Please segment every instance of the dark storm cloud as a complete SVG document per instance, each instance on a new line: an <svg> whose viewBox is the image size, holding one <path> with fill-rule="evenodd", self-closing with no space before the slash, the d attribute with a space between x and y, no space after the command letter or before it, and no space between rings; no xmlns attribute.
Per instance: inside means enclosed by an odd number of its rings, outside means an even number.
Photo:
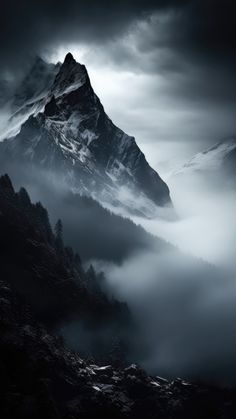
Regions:
<svg viewBox="0 0 236 419"><path fill-rule="evenodd" d="M112 2L105 0L99 2L92 0L84 1L70 0L66 1L26 0L4 0L1 10L0 21L0 68L18 71L25 65L30 57L48 50L72 43L91 45L97 49L96 59L100 50L102 56L123 68L142 73L172 73L176 79L172 80L179 95L178 88L188 96L203 96L211 101L225 98L235 100L236 86L234 74L236 65L235 53L236 49L236 27L234 23L236 12L235 2L230 0L223 1L201 0L170 0L124 1ZM182 75L186 76L186 80L180 80ZM213 78L213 82L208 78L210 74ZM133 37L124 38L131 33Z"/></svg>
<svg viewBox="0 0 236 419"><path fill-rule="evenodd" d="M236 30L234 23L235 15L235 6L233 1L227 0L223 4L221 0L214 1L208 0L204 1L184 0L129 1L121 0L117 2L112 2L105 0L98 2L93 0L87 1L67 0L69 1L43 0L28 1L4 0L1 9L0 24L1 58L1 66L11 63L16 64L20 58L24 59L26 55L35 53L50 45L67 42L93 42L97 43L109 41L115 37L121 37L129 28L131 24L156 12L166 13L168 17L157 19L149 35L140 40L139 46L140 52L154 50L158 47L170 49L179 53L183 53L186 59L203 59L213 63L215 59L223 59L222 66L225 64L225 60L234 61ZM177 61L166 63L170 68L178 66Z"/></svg>
<svg viewBox="0 0 236 419"><path fill-rule="evenodd" d="M125 1L111 2L107 0L98 1L92 0L85 1L25 0L3 0L0 16L0 72L10 68L14 73L21 72L35 54L40 54L50 59L58 47L64 47L65 51L74 44L79 49L84 46L89 50L89 56L83 57L90 74L92 69L104 71L113 68L116 73L128 72L140 76L154 76L149 86L139 86L137 77L137 89L132 91L132 96L135 100L135 107L129 107L126 85L123 90L122 105L113 110L117 98L109 97L107 103L104 100L106 87L103 83L101 91L96 90L106 107L107 112L120 127L135 135L141 146L148 142L159 141L183 141L187 144L205 143L211 144L235 132L236 83L235 78L236 63L235 54L236 49L235 2L230 0L169 0ZM134 109L140 114L131 116L130 109ZM142 122L142 128L137 128L137 120ZM153 111L155 115L149 123ZM155 126L153 121L160 121ZM201 144L199 150L205 146Z"/></svg>
<svg viewBox="0 0 236 419"><path fill-rule="evenodd" d="M235 60L236 31L235 24L235 18L236 8L234 0L227 0L223 2L220 0L213 1L209 0L203 1L192 1L186 8L186 13L180 15L178 23L182 24L180 33L175 38L174 44L180 44L183 49L187 48L199 57L204 57L204 60L208 59L209 61L214 60L214 57L222 58L224 60L228 59L230 63ZM175 30L178 34L178 28L176 24ZM222 61L222 67L224 64Z"/></svg>
<svg viewBox="0 0 236 419"><path fill-rule="evenodd" d="M186 90L189 94L198 94L211 97L215 95L228 98L235 95L235 90L232 91L236 66L236 27L234 22L236 15L236 3L230 0L223 3L219 0L215 1L208 0L204 1L191 0L178 7L163 8L155 11L146 20L146 24L141 24L134 29L133 42L136 48L130 48L129 43L115 44L109 49L115 61L141 72L164 74L172 73L177 78L176 87L182 89L184 82L178 77L184 75L187 81ZM213 77L212 81L209 75Z"/></svg>
<svg viewBox="0 0 236 419"><path fill-rule="evenodd" d="M138 1L125 1L111 2L107 0L99 1L81 1L71 0L67 1L45 0L24 0L20 1L14 0L4 1L1 6L0 27L1 57L1 66L12 64L22 64L19 58L23 60L25 56L39 51L47 46L68 41L104 41L110 39L114 36L120 35L126 30L130 23L141 17L158 9L180 5L185 2L180 0Z"/></svg>
<svg viewBox="0 0 236 419"><path fill-rule="evenodd" d="M219 0L214 1L210 0L192 0L185 3L182 7L169 9L169 11L164 18L157 18L155 23L154 34L150 33L148 37L140 42L140 50L148 50L156 48L167 48L173 51L177 54L183 54L183 59L196 63L202 61L206 64L212 64L216 63L224 68L226 64L235 64L236 30L235 24L236 8L235 2L230 0L223 2Z"/></svg>

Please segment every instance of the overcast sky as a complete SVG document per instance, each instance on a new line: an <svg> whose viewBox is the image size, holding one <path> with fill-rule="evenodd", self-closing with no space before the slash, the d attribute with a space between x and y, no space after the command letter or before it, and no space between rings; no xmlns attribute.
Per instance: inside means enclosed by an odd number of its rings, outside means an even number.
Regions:
<svg viewBox="0 0 236 419"><path fill-rule="evenodd" d="M134 135L151 163L164 175L194 153L236 132L235 114L236 96L235 72L236 68L236 33L234 0L176 0L136 1L122 0L112 3L107 0L95 1L57 0L3 0L0 18L0 68L4 74L19 74L33 56L38 53L51 60L61 60L69 49L79 61L86 64L94 87L114 122L128 133Z"/></svg>

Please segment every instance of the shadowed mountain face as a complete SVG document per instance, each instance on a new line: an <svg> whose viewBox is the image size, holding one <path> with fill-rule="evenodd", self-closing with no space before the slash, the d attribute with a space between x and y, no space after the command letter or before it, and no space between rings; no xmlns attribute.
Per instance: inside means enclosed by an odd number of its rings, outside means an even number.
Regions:
<svg viewBox="0 0 236 419"><path fill-rule="evenodd" d="M52 82L53 69L48 63L49 69L45 68L41 61L33 69L34 78L41 77L41 83L35 83L38 93L33 93L30 75L26 78L14 99L15 104L20 102L22 112L22 102L28 102L27 111L30 115L16 136L2 143L0 149L1 158L6 162L12 159L20 165L27 163L61 173L72 191L90 195L98 200L115 206L121 205L132 212L139 212L149 215L154 212L156 206L162 206L171 204L168 187L159 176L149 165L134 139L115 126L106 114L100 101L92 89L86 68L74 60L73 56L69 52L62 65L57 65L57 73ZM39 65L42 71L35 71Z"/></svg>

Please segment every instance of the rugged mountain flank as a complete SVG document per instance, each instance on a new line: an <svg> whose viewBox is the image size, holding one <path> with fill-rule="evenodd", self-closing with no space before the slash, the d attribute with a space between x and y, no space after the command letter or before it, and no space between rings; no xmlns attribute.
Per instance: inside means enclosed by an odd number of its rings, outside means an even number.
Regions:
<svg viewBox="0 0 236 419"><path fill-rule="evenodd" d="M52 68L47 76L45 68L42 72L44 82L41 87L41 94L33 95L31 82L25 82L27 94L21 86L21 95L17 95L15 100L18 104L26 96L31 96L31 115L22 126L19 133L15 137L5 140L0 146L0 156L5 162L13 159L19 166L27 164L46 168L56 175L59 173L69 185L73 191L93 196L100 201L109 203L114 206L122 204L131 211L150 212L155 211L155 206L171 205L168 187L159 176L149 165L134 139L115 126L105 112L99 99L93 90L86 68L74 60L73 56L69 53L66 57L64 63L57 68L58 72L51 83ZM50 89L45 89L45 81L48 77ZM41 62L35 66L42 66ZM37 83L37 89L41 83ZM44 108L40 111L42 104Z"/></svg>

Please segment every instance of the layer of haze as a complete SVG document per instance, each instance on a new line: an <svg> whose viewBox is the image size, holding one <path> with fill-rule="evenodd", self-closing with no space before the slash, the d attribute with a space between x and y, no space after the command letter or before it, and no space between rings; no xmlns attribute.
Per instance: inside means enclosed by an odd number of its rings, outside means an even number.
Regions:
<svg viewBox="0 0 236 419"><path fill-rule="evenodd" d="M195 173L186 173L181 176L174 174L168 178L167 182L171 190L172 199L178 216L178 220L174 222L165 221L160 219L152 220L142 220L136 219L135 221L142 224L148 231L165 239L175 245L186 253L191 254L217 266L232 268L236 268L235 256L236 236L236 222L235 218L236 198L236 193L235 189L227 188L220 173L216 174L213 182L208 180L209 174L202 175Z"/></svg>

